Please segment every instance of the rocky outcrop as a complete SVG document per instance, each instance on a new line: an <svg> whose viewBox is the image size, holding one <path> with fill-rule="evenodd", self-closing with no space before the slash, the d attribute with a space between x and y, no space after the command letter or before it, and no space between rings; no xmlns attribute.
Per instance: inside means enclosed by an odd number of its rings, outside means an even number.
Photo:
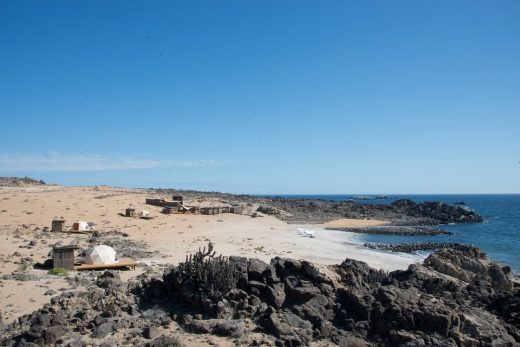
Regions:
<svg viewBox="0 0 520 347"><path fill-rule="evenodd" d="M453 243L429 242L424 243L402 243L396 244L374 243L366 243L362 245L368 248L380 250L385 251L395 252L410 253L418 251L431 251L436 250L447 249L462 246L461 244Z"/></svg>
<svg viewBox="0 0 520 347"><path fill-rule="evenodd" d="M489 260L485 253L474 247L465 245L458 245L447 249L443 249L430 255L424 262L425 266L433 269L440 273L445 274L469 283L477 281L486 283L492 288L496 290L503 291L511 290L513 285L511 279L511 268L507 266L502 266Z"/></svg>
<svg viewBox="0 0 520 347"><path fill-rule="evenodd" d="M477 214L466 206L448 204L441 202L425 202L417 204L411 200L405 199L395 201L389 204L377 204L359 203L352 201L346 201L342 202L312 199L258 198L260 205L256 211L266 214L273 215L287 222L296 223L321 223L335 219L346 218L363 219L367 218L391 221L394 226L423 226L456 223L479 223L483 221L482 217Z"/></svg>
<svg viewBox="0 0 520 347"><path fill-rule="evenodd" d="M0 186L15 187L20 187L38 185L43 185L47 184L42 180L39 180L27 177L0 177Z"/></svg>
<svg viewBox="0 0 520 347"><path fill-rule="evenodd" d="M479 223L483 221L482 217L477 214L466 207L458 205L452 205L441 202L423 202L418 204L408 199L404 199L402 200L398 200L390 204L398 213L402 213L414 218L428 218L432 220L437 224L462 223Z"/></svg>
<svg viewBox="0 0 520 347"><path fill-rule="evenodd" d="M405 226L385 225L383 226L355 228L329 227L325 229L332 230L337 230L349 232L369 234L391 235L412 236L431 236L451 234L451 232L428 226Z"/></svg>
<svg viewBox="0 0 520 347"><path fill-rule="evenodd" d="M365 263L349 259L337 266L328 267L291 259L274 258L269 265L259 260L236 257L231 258L241 283L220 298L208 303L206 313L212 312L216 317L222 317L223 307L227 307L227 315L253 319L264 331L277 337L281 343L290 346L306 345L315 339L328 339L335 343L346 337L361 338L369 342L384 345L471 345L477 341L481 345L507 345L517 344L518 327L504 320L515 322L516 315L505 308L507 300L514 301L518 294L513 294L509 270L492 262L478 249L467 246L455 246L431 255L423 265L412 265L407 271L397 271L389 274L372 269ZM460 274L452 271L457 265L461 270ZM476 284L480 286L475 294ZM489 307L496 307L494 312Z"/></svg>
<svg viewBox="0 0 520 347"><path fill-rule="evenodd" d="M203 250L177 267L166 271L161 279L142 276L137 283L123 284L116 272L106 272L98 276L86 292L67 292L51 299L51 303L11 325L1 334L0 345L72 345L90 339L99 345L117 332L134 344L160 345L161 341L173 338L164 334L165 330L174 320L192 334L211 334L233 338L239 344L260 344L247 333L253 331L264 336L263 345L306 346L315 341L332 345L411 346L517 346L520 342L520 291L511 281L509 269L493 263L478 249L467 246L457 246L431 254L423 264L413 264L408 269L387 273L370 268L366 263L349 259L338 265L324 266L301 260L274 258L270 263L241 257L215 257L212 252ZM222 270L229 273L218 275Z"/></svg>

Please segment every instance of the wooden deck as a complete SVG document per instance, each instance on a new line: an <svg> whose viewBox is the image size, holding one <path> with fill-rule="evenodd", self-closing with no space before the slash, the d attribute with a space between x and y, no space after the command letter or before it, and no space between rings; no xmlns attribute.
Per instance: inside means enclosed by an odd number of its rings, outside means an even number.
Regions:
<svg viewBox="0 0 520 347"><path fill-rule="evenodd" d="M138 265L137 262L130 258L120 258L116 263L112 264L86 264L76 265L74 266L74 270L89 270L110 269L121 268L125 267L129 267L133 269Z"/></svg>

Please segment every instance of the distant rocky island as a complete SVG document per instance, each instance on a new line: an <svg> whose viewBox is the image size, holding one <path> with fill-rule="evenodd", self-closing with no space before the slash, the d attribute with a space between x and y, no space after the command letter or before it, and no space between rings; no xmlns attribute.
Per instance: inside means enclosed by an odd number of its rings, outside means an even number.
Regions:
<svg viewBox="0 0 520 347"><path fill-rule="evenodd" d="M373 196L369 195L355 195L357 196L352 196L347 199L348 200L391 200L392 198L387 195L377 195Z"/></svg>

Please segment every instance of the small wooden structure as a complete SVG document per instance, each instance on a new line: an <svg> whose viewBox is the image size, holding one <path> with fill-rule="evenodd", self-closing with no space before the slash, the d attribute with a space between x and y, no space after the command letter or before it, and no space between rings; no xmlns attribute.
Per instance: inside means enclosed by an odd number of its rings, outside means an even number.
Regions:
<svg viewBox="0 0 520 347"><path fill-rule="evenodd" d="M163 199L154 199L146 198L145 203L146 201L146 204L157 206L164 206L166 205L166 201Z"/></svg>
<svg viewBox="0 0 520 347"><path fill-rule="evenodd" d="M62 232L65 221L64 219L54 219L52 222L52 229L51 227L52 232Z"/></svg>
<svg viewBox="0 0 520 347"><path fill-rule="evenodd" d="M92 225L86 222L82 221L78 221L78 222L73 223L72 230L68 232L71 232L69 233L86 234L91 233L94 229L93 230Z"/></svg>
<svg viewBox="0 0 520 347"><path fill-rule="evenodd" d="M120 258L122 259L118 259L116 263L110 264L85 264L77 265L73 267L73 270L90 270L109 269L129 267L135 270L135 267L138 265L137 262L130 258Z"/></svg>
<svg viewBox="0 0 520 347"><path fill-rule="evenodd" d="M182 204L182 202L180 201L167 201L163 199L154 199L146 198L146 201L145 199L146 204L162 207L171 206L178 206Z"/></svg>
<svg viewBox="0 0 520 347"><path fill-rule="evenodd" d="M179 211L183 213L197 213L199 210L199 208L194 206L187 206L181 205Z"/></svg>
<svg viewBox="0 0 520 347"><path fill-rule="evenodd" d="M174 196L176 195L172 196L172 201L175 201L181 203L179 204L183 204L183 196Z"/></svg>
<svg viewBox="0 0 520 347"><path fill-rule="evenodd" d="M57 246L53 247L53 268L62 268L68 270L74 270L74 266L75 260L74 251L80 248L72 245L73 246Z"/></svg>
<svg viewBox="0 0 520 347"><path fill-rule="evenodd" d="M125 216L128 217L135 217L136 215L136 210L133 208L127 208L125 211Z"/></svg>
<svg viewBox="0 0 520 347"><path fill-rule="evenodd" d="M179 207L175 206L167 206L163 208L162 213L165 214L171 214L179 212Z"/></svg>
<svg viewBox="0 0 520 347"><path fill-rule="evenodd" d="M242 214L244 210L243 206L234 206L236 207L231 207L230 209L230 213L238 214Z"/></svg>
<svg viewBox="0 0 520 347"><path fill-rule="evenodd" d="M201 214L209 215L213 215L221 213L220 212L220 208L218 207L201 207L200 210Z"/></svg>

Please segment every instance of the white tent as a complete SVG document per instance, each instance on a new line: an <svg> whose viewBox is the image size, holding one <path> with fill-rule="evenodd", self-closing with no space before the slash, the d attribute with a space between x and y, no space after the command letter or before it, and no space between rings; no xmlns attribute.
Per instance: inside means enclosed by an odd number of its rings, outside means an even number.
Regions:
<svg viewBox="0 0 520 347"><path fill-rule="evenodd" d="M116 253L113 248L105 245L100 245L89 249L86 253L85 258L85 264L101 264L106 265L116 263L115 257Z"/></svg>
<svg viewBox="0 0 520 347"><path fill-rule="evenodd" d="M140 212L140 216L143 217L149 217L150 215L149 211L145 210L143 210Z"/></svg>

